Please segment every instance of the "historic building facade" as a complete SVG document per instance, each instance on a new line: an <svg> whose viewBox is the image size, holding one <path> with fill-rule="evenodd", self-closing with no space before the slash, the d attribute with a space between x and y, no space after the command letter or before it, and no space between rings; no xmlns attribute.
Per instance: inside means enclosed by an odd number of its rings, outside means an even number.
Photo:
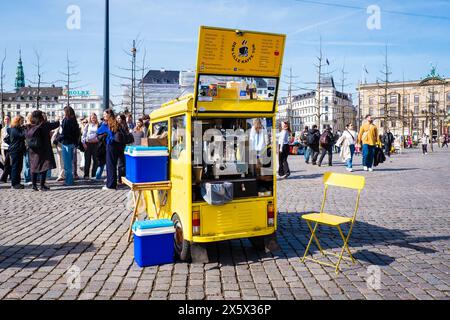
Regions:
<svg viewBox="0 0 450 320"><path fill-rule="evenodd" d="M365 115L370 114L374 117L375 123L380 129L381 134L388 128L395 134L402 135L413 135L417 138L421 136L424 132L429 135L432 131L434 136L443 134L448 132L448 117L450 113L450 78L444 78L438 75L434 67L430 74L422 80L401 82L394 82L386 84L373 83L360 85L359 89L360 99L360 107L362 120Z"/></svg>
<svg viewBox="0 0 450 320"><path fill-rule="evenodd" d="M356 111L353 105L351 95L337 91L334 82L333 77L329 77L321 79L320 100L320 131L329 126L335 131L339 130L343 131L347 123L355 123L356 117ZM292 96L291 101L286 97L279 99L278 103L277 122L287 120L291 122L291 127L292 131L297 132L304 130L305 126L311 127L318 122L318 95L315 94L317 90L301 94Z"/></svg>

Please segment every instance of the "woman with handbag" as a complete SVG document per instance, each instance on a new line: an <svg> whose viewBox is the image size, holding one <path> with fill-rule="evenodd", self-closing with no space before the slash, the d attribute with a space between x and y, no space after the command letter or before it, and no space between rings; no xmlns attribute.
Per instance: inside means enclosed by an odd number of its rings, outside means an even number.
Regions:
<svg viewBox="0 0 450 320"><path fill-rule="evenodd" d="M355 146L357 137L357 133L353 129L353 123L346 124L346 128L336 143L336 144L340 149L340 155L342 159L346 164L346 169L349 173L353 171L353 157L355 153Z"/></svg>
<svg viewBox="0 0 450 320"><path fill-rule="evenodd" d="M120 126L112 109L108 109L104 111L103 116L104 121L99 128L97 132L98 135L106 134L106 158L107 180L106 185L101 189L106 190L117 190L117 172L118 160L120 156L123 151L123 135L120 129Z"/></svg>
<svg viewBox="0 0 450 320"><path fill-rule="evenodd" d="M96 176L96 172L98 165L97 157L98 149L98 140L97 133L99 125L98 119L96 114L92 113L89 120L89 123L84 127L82 137L82 143L85 151L84 154L84 179L87 180ZM91 160L92 162L92 170L91 167Z"/></svg>
<svg viewBox="0 0 450 320"><path fill-rule="evenodd" d="M47 171L56 168L56 164L50 137L50 132L61 126L59 122L47 122L44 117L42 111L37 110L32 113L31 124L27 126L26 133L26 142L28 147L28 151L30 163L30 168L32 176L32 185L34 191L46 191L50 189L44 184L46 183ZM40 188L37 187L37 181L40 176Z"/></svg>

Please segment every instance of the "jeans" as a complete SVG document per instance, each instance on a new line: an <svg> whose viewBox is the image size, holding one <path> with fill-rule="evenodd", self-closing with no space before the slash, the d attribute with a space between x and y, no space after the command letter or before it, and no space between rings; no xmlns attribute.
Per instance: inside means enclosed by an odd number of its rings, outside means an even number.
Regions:
<svg viewBox="0 0 450 320"><path fill-rule="evenodd" d="M104 163L103 165L98 165L97 169L96 170L96 174L95 176L97 180L101 180L102 178L103 172L105 167Z"/></svg>
<svg viewBox="0 0 450 320"><path fill-rule="evenodd" d="M64 164L65 180L65 185L70 186L74 184L74 179L72 169L73 171L73 166L74 150L75 146L73 144L69 145L62 145L62 156Z"/></svg>
<svg viewBox="0 0 450 320"><path fill-rule="evenodd" d="M346 160L346 167L350 169L352 169L353 163L353 157L355 153L355 145L350 145L349 148L350 148L351 158Z"/></svg>
<svg viewBox="0 0 450 320"><path fill-rule="evenodd" d="M309 147L305 147L304 156L306 162L309 162L310 157L311 153L311 148Z"/></svg>
<svg viewBox="0 0 450 320"><path fill-rule="evenodd" d="M24 179L25 183L27 183L31 182L32 177L31 176L31 172L29 158L28 152L25 152L24 157L24 166L23 164L24 170Z"/></svg>
<svg viewBox="0 0 450 320"><path fill-rule="evenodd" d="M386 156L390 157L391 153L391 151L392 145L390 144L385 144L384 147L385 151L384 152Z"/></svg>
<svg viewBox="0 0 450 320"><path fill-rule="evenodd" d="M368 168L372 168L374 160L375 148L375 146L367 145L368 144L363 144L362 148L363 160L363 166L364 166Z"/></svg>
<svg viewBox="0 0 450 320"><path fill-rule="evenodd" d="M11 162L11 186L13 187L17 185L20 185L21 179L21 173L23 166L23 158L24 154L21 152L15 152L10 154Z"/></svg>

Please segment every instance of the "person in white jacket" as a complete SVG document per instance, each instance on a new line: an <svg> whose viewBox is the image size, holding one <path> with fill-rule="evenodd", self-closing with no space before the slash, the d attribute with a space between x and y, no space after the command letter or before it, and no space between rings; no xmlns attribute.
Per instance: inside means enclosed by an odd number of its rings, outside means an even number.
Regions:
<svg viewBox="0 0 450 320"><path fill-rule="evenodd" d="M266 130L262 124L261 119L255 118L253 121L252 129L251 127L249 138L250 146L250 165L251 163L250 169L255 176L257 172L257 167L265 163L261 163L261 157L268 144L268 135Z"/></svg>
<svg viewBox="0 0 450 320"><path fill-rule="evenodd" d="M355 151L355 145L357 137L357 133L354 130L353 124L349 123L339 139L336 143L337 146L340 147L340 155L342 159L346 164L346 170L352 173L353 169L353 158Z"/></svg>

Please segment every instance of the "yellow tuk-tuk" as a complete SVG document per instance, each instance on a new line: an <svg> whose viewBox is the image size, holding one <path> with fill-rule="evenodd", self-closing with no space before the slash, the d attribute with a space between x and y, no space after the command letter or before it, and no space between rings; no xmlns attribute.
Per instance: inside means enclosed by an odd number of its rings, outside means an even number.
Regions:
<svg viewBox="0 0 450 320"><path fill-rule="evenodd" d="M285 40L283 35L204 27L200 27L197 69L194 92L167 103L151 113L150 136L164 135L168 137L169 159L169 176L172 186L168 193L160 192L158 199L158 218L171 218L175 225L175 250L180 260L187 260L195 255L204 261L206 251L202 244L232 239L249 238L262 245L264 239L273 239L277 226L277 209L275 160L276 150L276 104ZM154 219L155 215L149 192L146 197L148 216Z"/></svg>

